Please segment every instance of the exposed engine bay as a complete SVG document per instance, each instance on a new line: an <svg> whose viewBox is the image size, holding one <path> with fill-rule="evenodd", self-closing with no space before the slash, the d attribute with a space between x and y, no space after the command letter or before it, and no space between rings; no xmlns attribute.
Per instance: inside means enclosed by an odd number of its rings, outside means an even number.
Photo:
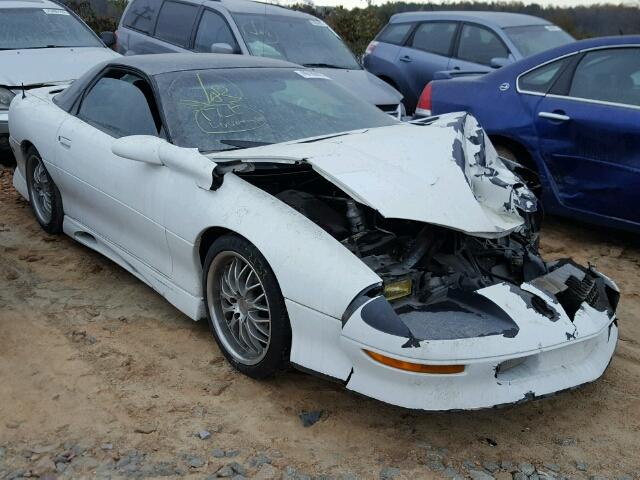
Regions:
<svg viewBox="0 0 640 480"><path fill-rule="evenodd" d="M244 179L265 190L304 215L338 240L383 279L386 299L410 301L427 304L443 297L449 289L471 291L500 282L508 282L516 285L546 273L547 268L538 254L538 214L522 213L526 223L519 231L503 237L494 239L479 238L446 228L408 220L386 219L374 210L355 201L335 186L304 165L263 165L252 171L240 174Z"/></svg>
<svg viewBox="0 0 640 480"><path fill-rule="evenodd" d="M363 319L377 329L408 338L407 347L418 346L420 340L439 340L497 335L515 337L520 328L505 312L481 295L476 295L477 291L500 283L509 285L530 309L552 321L557 321L558 313L548 302L559 304L572 319L584 301L600 311L614 312L619 297L596 272L569 261L545 263L538 252L541 213L534 208L527 212L517 211L523 219L522 227L495 239L475 236L448 228L416 221L385 218L375 210L356 201L304 163L290 165L264 164L246 165L245 171L236 173L245 180L275 196L322 228L360 259L383 280L383 285L364 294L370 298L382 293L388 302L371 302L363 312ZM526 281L545 294L548 300L519 288ZM389 304L402 325L389 323Z"/></svg>

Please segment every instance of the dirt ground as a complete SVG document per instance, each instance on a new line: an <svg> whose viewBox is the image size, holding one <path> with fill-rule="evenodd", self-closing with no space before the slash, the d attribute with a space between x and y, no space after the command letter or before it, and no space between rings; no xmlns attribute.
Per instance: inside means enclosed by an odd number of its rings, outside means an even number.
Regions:
<svg viewBox="0 0 640 480"><path fill-rule="evenodd" d="M557 471L574 478L604 477L639 478L640 474L640 244L628 235L550 218L543 231L542 248L547 259L572 256L581 263L590 262L617 281L622 291L619 313L621 334L615 358L604 376L594 384L550 398L499 410L438 414L409 411L358 396L328 381L294 371L271 381L253 381L229 368L209 334L207 323L191 321L141 282L105 258L65 236L49 236L39 228L28 205L10 186L11 172L0 169L0 479L39 474L47 478L100 478L182 476L201 479L217 473L260 478L435 478L469 474L473 462L505 480L524 462L530 462L541 472ZM319 423L304 428L298 414L303 411L323 411ZM195 434L206 429L212 437L202 440ZM218 470L233 461L231 470Z"/></svg>

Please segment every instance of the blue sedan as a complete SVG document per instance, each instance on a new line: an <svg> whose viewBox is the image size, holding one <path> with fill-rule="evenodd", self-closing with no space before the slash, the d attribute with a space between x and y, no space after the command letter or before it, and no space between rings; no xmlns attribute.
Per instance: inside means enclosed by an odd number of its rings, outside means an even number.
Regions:
<svg viewBox="0 0 640 480"><path fill-rule="evenodd" d="M486 75L434 81L426 86L415 112L424 116L457 111L467 111L473 114L489 134L500 155L537 171L542 188L543 203L548 212L598 224L640 232L640 36L621 36L584 40L554 49L523 60Z"/></svg>

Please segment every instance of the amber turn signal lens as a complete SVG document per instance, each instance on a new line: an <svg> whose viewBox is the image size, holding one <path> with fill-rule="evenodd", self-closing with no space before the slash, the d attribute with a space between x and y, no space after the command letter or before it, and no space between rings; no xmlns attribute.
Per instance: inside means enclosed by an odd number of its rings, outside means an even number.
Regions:
<svg viewBox="0 0 640 480"><path fill-rule="evenodd" d="M464 372L465 366L463 365L434 365L420 364L408 362L391 358L381 354L367 350L363 350L369 357L378 362L393 368L419 373L436 374L455 374Z"/></svg>

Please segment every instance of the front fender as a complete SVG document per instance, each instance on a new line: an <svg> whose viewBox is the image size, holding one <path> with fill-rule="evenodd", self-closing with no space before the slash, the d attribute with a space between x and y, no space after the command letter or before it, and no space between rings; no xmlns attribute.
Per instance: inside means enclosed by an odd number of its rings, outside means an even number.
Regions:
<svg viewBox="0 0 640 480"><path fill-rule="evenodd" d="M265 257L275 274L284 297L292 301L335 318L339 319L358 292L373 284L380 283L381 279L354 255L326 232L302 215L276 198L243 180L232 173L227 173L221 186L214 191L197 188L188 174L173 170L171 180L171 194L173 198L168 202L165 223L169 234L179 236L190 251L190 261L186 262L186 252L172 254L176 259L174 263L174 278L182 279L180 287L202 297L200 281L201 265L197 246L202 233L212 227L227 229L241 235L255 245Z"/></svg>

